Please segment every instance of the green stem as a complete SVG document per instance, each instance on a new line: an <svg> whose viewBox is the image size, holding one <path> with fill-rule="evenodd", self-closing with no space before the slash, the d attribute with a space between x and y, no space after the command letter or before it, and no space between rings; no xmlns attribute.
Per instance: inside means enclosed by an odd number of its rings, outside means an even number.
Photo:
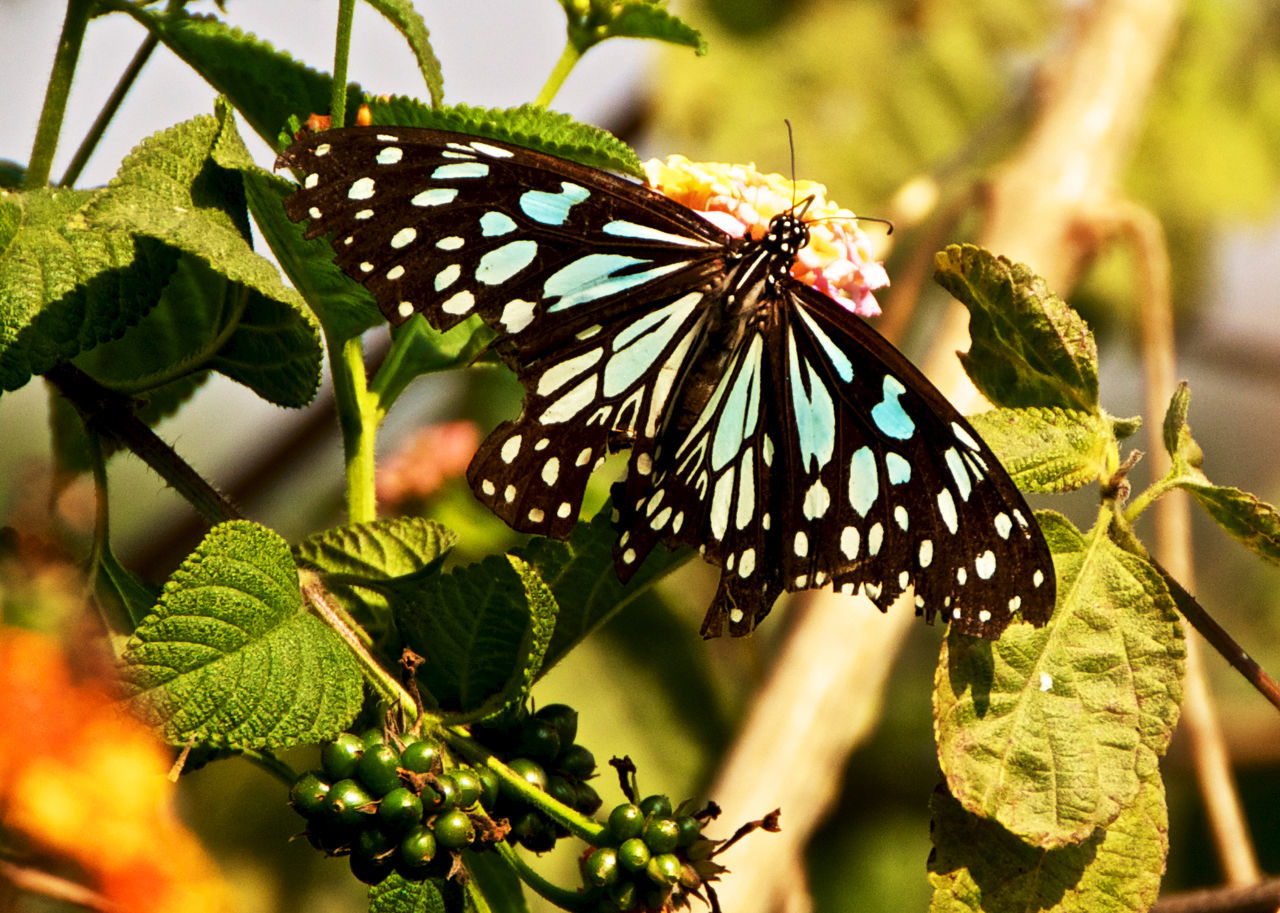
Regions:
<svg viewBox="0 0 1280 913"><path fill-rule="evenodd" d="M347 90L347 78L355 0L339 0L338 19L335 43L335 53L330 107L331 127L345 127L345 109Z"/></svg>
<svg viewBox="0 0 1280 913"><path fill-rule="evenodd" d="M522 856L511 846L504 841L496 845L497 852L512 866L520 880L545 899L562 908L573 911L587 909L587 900L594 897L580 891L566 889L552 883L532 868Z"/></svg>
<svg viewBox="0 0 1280 913"><path fill-rule="evenodd" d="M368 392L361 337L355 336L344 341L336 355L330 344L330 360L335 399L343 439L347 486L347 501L348 519L350 523L370 522L376 519L375 464L376 433L382 415L378 407L378 398Z"/></svg>
<svg viewBox="0 0 1280 913"><path fill-rule="evenodd" d="M303 571L301 588L305 600L313 607L324 622L342 638L355 657L365 674L366 678L382 700L389 704L398 704L407 721L416 719L419 714L415 701L393 676L374 658L350 618L314 575Z"/></svg>
<svg viewBox="0 0 1280 913"><path fill-rule="evenodd" d="M118 81L110 96L79 146L60 182L60 186L71 186L75 184L110 122L117 112L125 97L159 43L159 38L152 34L148 34Z"/></svg>
<svg viewBox="0 0 1280 913"><path fill-rule="evenodd" d="M494 772L502 782L503 786L525 803L539 810L568 829L576 836L594 846L600 845L608 834L605 825L562 804L519 776L493 754L473 740L469 733L457 726L444 729L446 739L451 747L471 764L485 766Z"/></svg>
<svg viewBox="0 0 1280 913"><path fill-rule="evenodd" d="M65 115L66 105L87 26L96 0L68 0L66 16L58 44L24 184L26 189L31 190L44 187L48 184L57 143Z"/></svg>
<svg viewBox="0 0 1280 913"><path fill-rule="evenodd" d="M566 43L565 47L560 57L534 102L539 107L547 108L562 86L568 75L581 58L581 52L571 41Z"/></svg>
<svg viewBox="0 0 1280 913"><path fill-rule="evenodd" d="M1137 496L1131 500L1121 515L1127 524L1132 525L1141 514L1153 502L1166 493L1177 488L1177 478L1171 474L1153 483Z"/></svg>
<svg viewBox="0 0 1280 913"><path fill-rule="evenodd" d="M291 787L298 777L297 773L287 764L270 752L253 749L241 749L240 754L246 760L260 767L274 776L288 787Z"/></svg>

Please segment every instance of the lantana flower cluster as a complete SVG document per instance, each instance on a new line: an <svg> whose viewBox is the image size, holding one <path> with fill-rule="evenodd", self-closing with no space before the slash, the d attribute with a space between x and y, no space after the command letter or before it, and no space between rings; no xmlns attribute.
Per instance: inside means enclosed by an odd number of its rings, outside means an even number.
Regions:
<svg viewBox="0 0 1280 913"><path fill-rule="evenodd" d="M694 210L734 237L762 238L773 217L812 197L804 216L810 232L810 243L800 252L792 269L793 277L823 293L861 317L873 317L881 314L873 292L890 284L883 264L876 260L868 237L860 229L853 213L827 201L825 185L810 181L793 181L778 174L762 174L752 166L693 162L681 155L671 155L664 161L653 159L643 165L649 185L666 196Z"/></svg>

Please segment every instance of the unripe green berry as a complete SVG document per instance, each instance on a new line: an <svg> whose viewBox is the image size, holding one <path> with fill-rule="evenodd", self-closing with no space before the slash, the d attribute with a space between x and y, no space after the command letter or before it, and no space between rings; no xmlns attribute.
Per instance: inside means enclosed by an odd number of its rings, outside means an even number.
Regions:
<svg viewBox="0 0 1280 913"><path fill-rule="evenodd" d="M327 777L331 783L352 777L355 773L356 767L364 751L364 745L361 739L353 733L342 733L334 739L326 742L321 746L321 763Z"/></svg>
<svg viewBox="0 0 1280 913"><path fill-rule="evenodd" d="M600 847L592 852L583 863L584 879L588 884L599 887L605 887L614 883L619 877L619 866L617 850L612 847Z"/></svg>
<svg viewBox="0 0 1280 913"><path fill-rule="evenodd" d="M679 824L673 819L655 817L650 819L644 830L643 839L655 855L669 853L677 847L680 834Z"/></svg>
<svg viewBox="0 0 1280 913"><path fill-rule="evenodd" d="M644 827L644 814L637 805L627 803L615 807L611 812L608 819L608 828L613 837L620 842L640 835Z"/></svg>
<svg viewBox="0 0 1280 913"><path fill-rule="evenodd" d="M652 856L650 849L641 838L633 837L623 842L618 849L618 858L621 865L629 871L637 872L645 868Z"/></svg>

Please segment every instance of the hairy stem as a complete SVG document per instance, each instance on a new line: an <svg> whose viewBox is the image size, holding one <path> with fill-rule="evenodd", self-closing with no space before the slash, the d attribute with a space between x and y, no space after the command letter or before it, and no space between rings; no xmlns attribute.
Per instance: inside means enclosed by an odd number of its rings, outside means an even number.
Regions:
<svg viewBox="0 0 1280 913"><path fill-rule="evenodd" d="M89 19L95 5L95 0L68 0L66 16L58 44L24 184L28 190L44 187L48 183L59 136L65 115L67 101Z"/></svg>
<svg viewBox="0 0 1280 913"><path fill-rule="evenodd" d="M131 400L105 388L70 363L62 363L43 375L74 407L91 431L119 442L140 458L173 488L211 524L242 518L241 514L149 427L135 416Z"/></svg>
<svg viewBox="0 0 1280 913"><path fill-rule="evenodd" d="M347 75L355 0L340 0L335 43L335 53L330 107L331 125L335 127L345 126L345 109L347 89Z"/></svg>
<svg viewBox="0 0 1280 913"><path fill-rule="evenodd" d="M581 57L581 53L571 41L566 43L565 47L559 59L545 82L534 103L541 107L547 107L559 91L567 77Z"/></svg>

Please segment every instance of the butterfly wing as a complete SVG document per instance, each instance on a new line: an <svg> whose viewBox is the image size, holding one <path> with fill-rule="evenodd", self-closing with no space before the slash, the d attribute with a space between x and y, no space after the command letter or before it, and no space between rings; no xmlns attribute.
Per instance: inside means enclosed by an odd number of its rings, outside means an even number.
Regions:
<svg viewBox="0 0 1280 913"><path fill-rule="evenodd" d="M833 584L840 593L864 592L883 610L910 586L915 590L917 612L930 620L939 612L964 633L994 638L1015 617L1042 624L1053 611L1054 581L1051 559L1023 498L980 437L923 375L881 336L828 297L788 279L727 363L727 368L690 430L660 441L651 491L623 490L618 571L628 573L627 546L642 556L658 540L698 545L723 568L718 591L702 627L708 637L719 633L727 621L732 634L746 634L763 618L780 592ZM663 505L693 505L700 509L676 526Z"/></svg>
<svg viewBox="0 0 1280 913"><path fill-rule="evenodd" d="M627 317L618 304L641 297L647 286L716 257L728 236L705 220L635 182L522 147L446 131L398 127L356 127L315 134L298 141L278 158L277 167L292 166L304 173L301 188L284 203L293 220L309 219L306 238L332 233L337 264L369 289L390 321L399 324L416 312L424 313L435 328L447 329L474 313L513 340L512 353L529 359L553 350L602 319Z"/></svg>
<svg viewBox="0 0 1280 913"><path fill-rule="evenodd" d="M697 215L634 182L521 147L462 134L413 128L367 127L324 132L294 143L276 162L302 170L302 188L284 203L291 219L309 219L307 238L331 232L338 265L368 288L394 324L419 311L437 328L446 329L475 313L501 334L495 348L528 390L521 417L499 426L482 444L467 473L478 498L517 530L565 538L576 521L587 479L611 443L644 441L654 435L671 388L701 333L707 287L721 271L729 236Z"/></svg>

